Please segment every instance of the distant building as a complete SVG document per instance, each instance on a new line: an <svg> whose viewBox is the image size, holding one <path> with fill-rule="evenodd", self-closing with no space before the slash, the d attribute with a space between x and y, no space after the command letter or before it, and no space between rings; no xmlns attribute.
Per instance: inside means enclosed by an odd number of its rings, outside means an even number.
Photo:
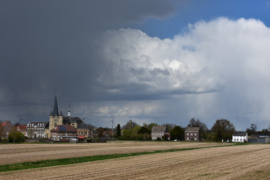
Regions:
<svg viewBox="0 0 270 180"><path fill-rule="evenodd" d="M79 118L80 117L72 117L71 114L71 109L69 108L67 116L64 116L62 110L61 110L59 114L58 107L57 98L55 95L54 105L53 109L50 114L49 117L49 125L47 128L46 126L45 135L47 138L51 138L51 130L58 125L70 125L74 127L75 128L77 128L80 124L84 123L84 120Z"/></svg>
<svg viewBox="0 0 270 180"><path fill-rule="evenodd" d="M151 129L151 134L152 140L157 140L157 138L163 139L162 138L163 135L164 137L166 133L170 138L170 136L169 132L166 126L153 126L152 131Z"/></svg>
<svg viewBox="0 0 270 180"><path fill-rule="evenodd" d="M82 136L86 138L91 138L92 136L92 132L91 128L86 124L82 123L77 127L77 134L78 136Z"/></svg>
<svg viewBox="0 0 270 180"><path fill-rule="evenodd" d="M13 126L10 121L6 121L2 123L0 123L0 128L4 130L3 131L0 131L1 132L3 133L0 135L0 138L6 138L7 139L9 134L11 131L13 127Z"/></svg>
<svg viewBox="0 0 270 180"><path fill-rule="evenodd" d="M30 122L26 125L27 137L30 138L45 138L45 127L47 126L48 122Z"/></svg>
<svg viewBox="0 0 270 180"><path fill-rule="evenodd" d="M232 142L248 142L248 133L246 132L234 132L232 136Z"/></svg>
<svg viewBox="0 0 270 180"><path fill-rule="evenodd" d="M106 130L101 134L106 137L110 137L114 135L114 133L110 130Z"/></svg>
<svg viewBox="0 0 270 180"><path fill-rule="evenodd" d="M201 138L201 129L198 127L187 127L185 130L185 141L199 141L203 140Z"/></svg>
<svg viewBox="0 0 270 180"><path fill-rule="evenodd" d="M92 133L93 138L98 138L98 132L95 128L94 130L93 128Z"/></svg>
<svg viewBox="0 0 270 180"><path fill-rule="evenodd" d="M69 125L58 125L54 127L51 131L51 139L55 141L69 142L70 139L78 139L77 131L73 126Z"/></svg>
<svg viewBox="0 0 270 180"><path fill-rule="evenodd" d="M17 131L22 132L20 133L24 134L25 137L27 137L27 125L18 125L17 127Z"/></svg>

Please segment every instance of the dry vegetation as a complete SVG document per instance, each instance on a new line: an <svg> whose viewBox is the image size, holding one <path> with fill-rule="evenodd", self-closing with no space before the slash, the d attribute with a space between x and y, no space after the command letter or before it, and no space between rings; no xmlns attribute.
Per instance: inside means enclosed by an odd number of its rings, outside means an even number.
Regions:
<svg viewBox="0 0 270 180"><path fill-rule="evenodd" d="M163 153L137 156L133 157L106 160L83 163L61 166L25 170L13 172L8 172L0 173L0 179L269 179L270 177L269 169L270 165L270 145L249 145L247 146L237 146L219 147L176 152ZM194 145L198 143L187 143L186 145L190 144Z"/></svg>
<svg viewBox="0 0 270 180"><path fill-rule="evenodd" d="M98 155L111 154L118 154L136 152L141 152L159 150L172 149L189 148L198 147L217 146L222 144L216 143L192 143L170 142L134 142L124 141L122 142L99 143L83 144L20 144L0 145L0 165L7 164L29 161L65 158L78 157ZM225 143L221 145L229 145Z"/></svg>

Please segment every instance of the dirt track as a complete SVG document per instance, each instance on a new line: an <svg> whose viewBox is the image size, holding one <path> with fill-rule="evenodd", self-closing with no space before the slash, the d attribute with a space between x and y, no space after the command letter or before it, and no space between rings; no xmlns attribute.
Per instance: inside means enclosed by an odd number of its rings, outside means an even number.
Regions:
<svg viewBox="0 0 270 180"><path fill-rule="evenodd" d="M202 147L224 145L230 145L227 143L220 144L216 143L199 143L167 142L136 142L123 141L119 142L102 143L80 144L20 144L0 145L0 165L7 164L29 161L33 161L50 159L54 159L75 157L90 156L94 155L109 154L115 154L137 152L149 151L169 149L174 149L198 147Z"/></svg>
<svg viewBox="0 0 270 180"><path fill-rule="evenodd" d="M0 173L0 179L121 179L193 179L249 179L247 178L254 179L269 179L270 177L269 169L270 163L270 145L250 145L246 146L238 146L211 148L202 149L187 151L174 152L157 154L145 155L127 158L123 158L99 161L62 166L35 169L12 172Z"/></svg>

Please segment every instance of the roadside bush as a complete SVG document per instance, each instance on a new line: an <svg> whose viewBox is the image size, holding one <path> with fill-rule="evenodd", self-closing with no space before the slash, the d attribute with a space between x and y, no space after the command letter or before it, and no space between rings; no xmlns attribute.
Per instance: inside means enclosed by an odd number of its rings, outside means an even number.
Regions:
<svg viewBox="0 0 270 180"><path fill-rule="evenodd" d="M140 134L136 134L138 135L131 135L130 138L132 140L143 140L144 136L145 135Z"/></svg>
<svg viewBox="0 0 270 180"><path fill-rule="evenodd" d="M161 141L161 138L159 137L158 136L157 141Z"/></svg>
<svg viewBox="0 0 270 180"><path fill-rule="evenodd" d="M151 140L151 135L147 133L145 133L144 136L144 140Z"/></svg>
<svg viewBox="0 0 270 180"><path fill-rule="evenodd" d="M3 139L2 140L3 143L7 143L9 141L5 138Z"/></svg>
<svg viewBox="0 0 270 180"><path fill-rule="evenodd" d="M116 139L121 140L130 140L130 138L129 137L121 136Z"/></svg>
<svg viewBox="0 0 270 180"><path fill-rule="evenodd" d="M13 142L14 136L15 136L15 141L16 143L25 142L25 138L24 134L20 133L22 132L11 132L8 137L8 141L11 142ZM15 133L15 135L13 134Z"/></svg>

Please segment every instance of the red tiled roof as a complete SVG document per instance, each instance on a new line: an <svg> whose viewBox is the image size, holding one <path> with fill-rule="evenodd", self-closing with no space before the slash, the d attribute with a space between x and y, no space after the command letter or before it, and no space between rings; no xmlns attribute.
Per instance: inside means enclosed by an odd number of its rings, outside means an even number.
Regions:
<svg viewBox="0 0 270 180"><path fill-rule="evenodd" d="M77 132L77 131L73 126L69 125L57 125L56 127L51 130L51 132Z"/></svg>
<svg viewBox="0 0 270 180"><path fill-rule="evenodd" d="M26 126L28 125L18 125L17 128L18 126L20 130L26 130Z"/></svg>
<svg viewBox="0 0 270 180"><path fill-rule="evenodd" d="M6 122L2 123L0 123L0 126L4 127L8 122L7 120Z"/></svg>
<svg viewBox="0 0 270 180"><path fill-rule="evenodd" d="M79 139L85 139L85 137L83 136L78 136Z"/></svg>

